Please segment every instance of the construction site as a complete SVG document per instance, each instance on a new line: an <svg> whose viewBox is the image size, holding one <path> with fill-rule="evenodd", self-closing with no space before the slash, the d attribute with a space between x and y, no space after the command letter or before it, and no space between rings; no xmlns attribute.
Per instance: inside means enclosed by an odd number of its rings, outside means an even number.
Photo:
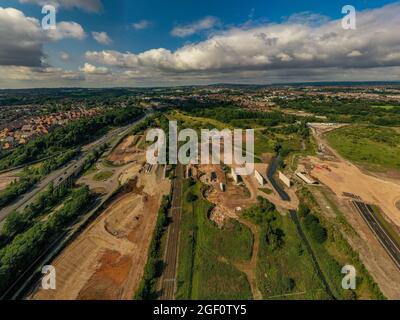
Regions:
<svg viewBox="0 0 400 320"><path fill-rule="evenodd" d="M400 233L400 184L396 180L372 173L346 160L326 141L325 134L331 131L346 126L339 124L312 124L310 126L315 140L318 146L317 155L313 156L302 157L299 161L295 174L297 182L308 186L313 195L325 210L328 215L336 216L331 203L327 203L326 198L330 198L333 203L343 213L350 224L357 232L357 236L345 234L346 238L359 253L361 258L387 297L398 298L400 294L400 288L397 284L400 280L398 261L400 254L395 252L399 248L390 240L386 240L386 234L391 232ZM374 216L374 221L367 221ZM382 232L382 225L387 228ZM368 210L362 208L377 208Z"/></svg>
<svg viewBox="0 0 400 320"><path fill-rule="evenodd" d="M142 278L149 248L159 209L163 195L170 194L170 180L164 179L162 167L156 166L148 167L145 160L145 151L138 146L141 137L128 136L105 158L101 159L95 164L96 168L95 172L83 176L77 183L84 183L97 192L119 191L114 193L105 209L95 221L87 228L70 244L61 253L51 264L57 269L57 290L46 291L39 288L31 295L31 299L46 300L50 299L63 300L103 300L116 299L128 300L132 299ZM109 170L113 174L104 181L95 181L94 176L103 170Z"/></svg>
<svg viewBox="0 0 400 320"><path fill-rule="evenodd" d="M203 196L214 205L208 218L222 229L228 220L233 219L247 226L256 240L250 261L236 264L237 269L245 273L255 298L262 297L256 282L255 270L259 244L257 227L249 221L241 218L242 212L257 203L257 197L268 199L284 217L299 207L298 190L307 185L322 207L330 208L319 194L327 188L354 228L362 231L360 236L347 239L360 254L372 274L379 279L379 285L387 296L397 296L399 288L389 285L399 277L394 263L384 252L383 248L352 205L351 201L359 201L376 206L381 209L387 220L400 227L400 185L368 174L338 155L323 138L323 134L339 126L333 125L319 127L313 123L312 130L318 144L317 156L300 157L295 171L276 169L273 154L262 154L261 163L255 163L253 172L249 175L238 174L242 166L234 164L190 164L183 167L183 177L199 180L205 187ZM166 178L167 167L146 163L143 136L130 136L123 139L115 149L96 163L93 169L78 180L78 184L87 184L95 193L106 194L113 190L121 189L112 199L99 217L74 240L52 263L58 271L56 291L45 291L37 288L31 296L32 299L132 299L142 279L152 235L163 195L170 194L172 181ZM171 268L175 269L179 231L167 249L175 245ZM369 242L370 248L365 248L361 240ZM375 259L370 259L371 251L377 254ZM168 297L173 297L174 287L172 286ZM283 198L279 190L283 190L287 197ZM179 228L179 219L172 228ZM180 210L179 204L175 204L174 210ZM274 185L279 180L279 189ZM166 256L172 255L167 251Z"/></svg>

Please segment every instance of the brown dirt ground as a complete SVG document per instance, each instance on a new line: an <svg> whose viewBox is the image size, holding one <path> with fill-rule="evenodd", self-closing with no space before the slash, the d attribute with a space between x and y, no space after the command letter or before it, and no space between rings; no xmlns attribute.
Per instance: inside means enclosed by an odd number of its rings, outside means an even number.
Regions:
<svg viewBox="0 0 400 320"><path fill-rule="evenodd" d="M314 157L309 157L309 161L314 165L328 165L330 171L326 169L316 167L311 171L311 175L322 183L327 186L340 198L344 198L342 193L346 192L354 194L361 197L366 202L378 205L389 219L400 227L400 210L395 206L400 198L400 182L396 183L368 175L364 173L357 167L348 162L340 161L335 162L323 161Z"/></svg>
<svg viewBox="0 0 400 320"><path fill-rule="evenodd" d="M400 299L400 273L391 259L362 218L354 209L349 202L349 199L343 196L342 192L348 192L361 197L365 201L376 204L381 207L386 217L393 223L400 221L400 213L399 209L396 205L400 199L400 186L399 182L381 175L372 174L361 169L345 160L334 150L328 145L320 132L314 130L313 133L316 140L323 143L326 151L333 155L335 161L328 161L313 157L302 159L302 163L309 170L311 170L311 175L327 186L328 189L324 191L337 206L339 210L343 213L346 219L356 232L343 232L343 234L355 251L359 253L361 260L379 286L385 296L391 299ZM329 169L323 168L311 167L316 165L328 165ZM327 206L326 201L321 201L322 208ZM329 216L336 214L327 208ZM322 198L317 196L317 201Z"/></svg>
<svg viewBox="0 0 400 320"><path fill-rule="evenodd" d="M144 266L147 260L147 254L156 221L158 209L161 202L162 195L169 193L170 185L169 180L162 180L154 170L152 174L138 174L138 187L132 191L116 199L89 228L88 228L51 263L57 270L57 289L53 291L47 291L38 289L31 298L43 300L62 299L68 300L81 299L101 300L108 299L121 299L128 300L132 298L137 289L143 275Z"/></svg>
<svg viewBox="0 0 400 320"><path fill-rule="evenodd" d="M18 180L18 176L17 174L21 171L17 170L19 171L13 171L1 174L0 177L0 192L4 190L12 181L17 180Z"/></svg>
<svg viewBox="0 0 400 320"><path fill-rule="evenodd" d="M116 165L120 165L125 164L131 162L135 160L135 154L140 153L144 150L142 150L137 147L136 146L141 138L136 136L130 136L126 137L112 152L107 159L112 162Z"/></svg>
<svg viewBox="0 0 400 320"><path fill-rule="evenodd" d="M235 266L240 270L246 274L247 278L251 288L253 296L255 300L262 300L262 294L259 289L257 285L256 274L257 264L257 260L260 242L260 237L258 229L256 225L249 221L244 219L239 219L240 222L245 225L250 229L253 234L254 241L252 251L252 256L249 262L236 263Z"/></svg>

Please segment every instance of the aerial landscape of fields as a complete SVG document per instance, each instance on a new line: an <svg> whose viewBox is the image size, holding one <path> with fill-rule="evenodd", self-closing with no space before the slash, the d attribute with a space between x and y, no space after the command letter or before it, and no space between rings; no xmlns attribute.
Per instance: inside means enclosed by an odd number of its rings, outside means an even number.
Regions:
<svg viewBox="0 0 400 320"><path fill-rule="evenodd" d="M40 155L18 161L19 170L10 165L17 154L35 147L36 140L3 154L4 169L0 176L4 184L0 197L15 197L2 210L1 250L3 295L8 298L51 299L234 299L396 299L400 297L399 265L400 191L397 149L400 145L398 127L366 124L362 121L334 122L329 118L321 119L309 112L295 114L287 111L279 96L287 96L292 106L296 100L300 103L316 90L321 94L323 87L295 86L286 88L217 86L208 88L190 87L183 89L164 89L161 95L150 90L99 90L98 95L119 95L109 99L109 104L119 104L121 100L127 105L117 112L126 114L118 128L117 116L108 126L97 129L107 134L87 141L76 139L75 152L71 159L57 155L64 146L56 147L42 161ZM147 133L152 127L167 130L169 121L178 121L178 129L234 128L239 119L242 128L255 127L254 173L240 176L236 172L237 164L151 164L146 161ZM59 271L57 291L41 289L40 265L49 263ZM342 289L342 267L350 264L357 269L357 288L349 290ZM114 117L115 110L70 123L78 128ZM38 179L33 181L24 198L15 193L29 172L36 172ZM49 146L62 127L40 138ZM42 186L44 169L55 173L54 178ZM17 279L11 276L14 270L31 270ZM335 95L326 86L325 99L334 99ZM351 87L361 92L371 90L368 86ZM375 89L397 91L397 85ZM220 140L221 159L224 159L224 141ZM394 109L385 108L376 112L395 113ZM195 98L208 91L207 100ZM239 99L246 92L246 100Z"/></svg>
<svg viewBox="0 0 400 320"><path fill-rule="evenodd" d="M128 308L138 318L141 310L149 317L251 316L272 308L294 312L317 301L323 312L312 312L321 317L333 307L334 313L347 312L331 301L400 300L400 63L399 2L388 0L354 1L353 5L335 1L228 1L136 1L4 0L0 5L0 201L0 304L13 300L45 306L42 302L73 313L75 308L58 307L57 302L103 301L90 307L105 315Z"/></svg>

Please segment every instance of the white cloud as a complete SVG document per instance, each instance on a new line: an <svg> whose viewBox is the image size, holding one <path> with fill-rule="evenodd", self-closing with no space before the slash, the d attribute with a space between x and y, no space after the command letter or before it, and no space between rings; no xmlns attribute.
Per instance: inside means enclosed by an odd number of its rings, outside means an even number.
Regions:
<svg viewBox="0 0 400 320"><path fill-rule="evenodd" d="M81 25L75 22L61 22L56 24L56 29L52 29L47 31L47 34L50 40L56 41L68 38L80 40L83 40L86 36L86 34L84 30Z"/></svg>
<svg viewBox="0 0 400 320"><path fill-rule="evenodd" d="M396 54L400 49L400 33L393 31L398 29L400 13L400 3L377 9L359 12L357 16L357 30L343 30L340 20L330 21L317 25L312 24L286 21L280 24L267 24L249 28L232 28L226 31L215 34L207 40L192 44L188 44L174 51L163 48L153 49L137 54L112 51L86 52L86 58L90 61L105 65L130 69L139 69L144 72L157 71L168 73L209 72L230 72L248 70L262 70L310 68L371 68L385 66L400 66L400 57Z"/></svg>
<svg viewBox="0 0 400 320"><path fill-rule="evenodd" d="M152 22L148 20L141 20L132 24L132 28L136 30L143 30L148 28L152 26Z"/></svg>
<svg viewBox="0 0 400 320"><path fill-rule="evenodd" d="M56 41L68 38L77 39L81 40L85 37L85 33L82 27L78 23L72 22L61 22L57 24L57 29L45 31L41 28L39 21L34 18L25 16L22 11L12 8L4 8L0 7L0 65L38 66L42 66L45 56L43 49L43 44L48 41Z"/></svg>
<svg viewBox="0 0 400 320"><path fill-rule="evenodd" d="M84 66L79 69L81 71L87 74L93 74L102 75L107 74L109 73L109 69L105 67L97 67L91 64L87 63L85 63Z"/></svg>
<svg viewBox="0 0 400 320"><path fill-rule="evenodd" d="M363 55L360 51L356 50L354 50L347 54L348 57L359 57Z"/></svg>
<svg viewBox="0 0 400 320"><path fill-rule="evenodd" d="M142 86L186 84L206 84L211 82L258 83L321 81L335 80L340 81L398 80L400 72L400 33L396 32L400 21L400 4L393 4L378 9L359 11L357 15L357 30L342 30L341 20L327 21L314 16L308 19L304 14L289 18L282 23L249 25L229 29L210 35L208 39L200 42L187 44L173 51L166 48L157 48L136 54L109 50L86 52L86 63L76 71L45 67L42 44L48 41L53 41L73 34L76 39L82 38L82 32L60 33L56 37L42 31L37 19L26 17L21 11L14 9L0 9L0 87L34 86Z"/></svg>
<svg viewBox="0 0 400 320"><path fill-rule="evenodd" d="M69 61L70 59L70 57L68 53L64 52L60 52L59 56L61 60L65 61Z"/></svg>
<svg viewBox="0 0 400 320"><path fill-rule="evenodd" d="M328 22L330 20L329 17L319 14L306 11L304 12L294 13L288 17L287 22L291 23L292 24L298 24L316 26L321 25Z"/></svg>
<svg viewBox="0 0 400 320"><path fill-rule="evenodd" d="M95 40L100 44L106 45L110 45L112 43L112 39L110 38L106 32L92 32L92 35Z"/></svg>
<svg viewBox="0 0 400 320"><path fill-rule="evenodd" d="M97 12L101 11L102 7L102 4L100 0L19 0L20 3L32 3L37 4L41 6L46 5L52 5L56 7L56 8L60 7L68 9L74 8L81 9L88 12Z"/></svg>
<svg viewBox="0 0 400 320"><path fill-rule="evenodd" d="M13 83L18 83L20 87L22 82L26 83L26 87L32 87L32 81L45 83L49 86L60 86L60 80L73 81L80 80L84 80L84 75L80 72L72 71L68 70L64 70L60 68L48 67L36 67L14 66L0 66L0 87L13 87Z"/></svg>
<svg viewBox="0 0 400 320"><path fill-rule="evenodd" d="M18 65L37 66L41 64L41 60L43 56L42 47L42 43L45 39L45 35L40 27L38 19L27 17L19 10L12 8L4 8L0 7L0 65Z"/></svg>
<svg viewBox="0 0 400 320"><path fill-rule="evenodd" d="M216 26L219 22L219 21L216 17L208 16L200 20L194 22L190 24L178 26L174 27L172 31L171 32L172 35L178 37L186 37L197 33L204 30L208 30L211 29Z"/></svg>

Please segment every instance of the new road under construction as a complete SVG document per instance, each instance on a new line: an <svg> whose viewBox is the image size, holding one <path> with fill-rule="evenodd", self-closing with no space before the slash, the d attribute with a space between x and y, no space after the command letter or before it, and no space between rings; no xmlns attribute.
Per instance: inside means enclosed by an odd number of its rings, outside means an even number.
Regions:
<svg viewBox="0 0 400 320"><path fill-rule="evenodd" d="M376 217L373 209L370 205L360 201L353 200L352 203L379 241L382 244L386 251L393 260L398 268L400 269L400 249L398 245L391 237Z"/></svg>

